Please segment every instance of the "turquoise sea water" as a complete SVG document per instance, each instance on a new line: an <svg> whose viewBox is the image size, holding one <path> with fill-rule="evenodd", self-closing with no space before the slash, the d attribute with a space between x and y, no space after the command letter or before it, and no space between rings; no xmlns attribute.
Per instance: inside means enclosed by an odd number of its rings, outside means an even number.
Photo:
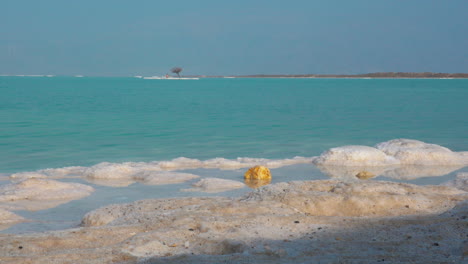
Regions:
<svg viewBox="0 0 468 264"><path fill-rule="evenodd" d="M331 147L354 144L369 145L396 138L410 138L441 145L456 151L468 151L468 80L443 79L241 79L161 80L148 80L133 78L13 77L0 77L0 173L7 173L70 166L88 166L105 161L111 162L167 160L180 157L207 159L218 157L289 158L296 156L314 156Z"/></svg>
<svg viewBox="0 0 468 264"><path fill-rule="evenodd" d="M309 157L316 156L329 148L347 145L363 145L372 146L380 142L398 138L415 139L444 146L456 151L468 151L468 80L462 79L211 79L189 80L149 80L134 78L16 77L0 77L0 186L10 183L8 176L14 173L72 166L90 167L102 162L141 162L166 161L181 157L204 161L216 158L225 158L224 162L241 157L275 159L290 159L296 156ZM248 187L221 193L185 192L196 180L170 185L147 185L138 181L118 188L81 177L57 179L62 181L83 183L94 187L95 191L91 196L39 211L14 211L18 214L33 221L16 225L1 232L18 233L75 227L86 212L108 204L126 202L147 198L217 195L235 196L250 191ZM324 179L329 178L311 163L272 168L273 183L291 180ZM468 168L451 168L436 177L429 172L419 170L416 178L406 175L403 179L382 176L375 179L403 181L421 184L440 184L453 179L456 171L468 171ZM241 181L245 168L203 168L187 169L182 167L177 171L195 174L202 178L213 177Z"/></svg>

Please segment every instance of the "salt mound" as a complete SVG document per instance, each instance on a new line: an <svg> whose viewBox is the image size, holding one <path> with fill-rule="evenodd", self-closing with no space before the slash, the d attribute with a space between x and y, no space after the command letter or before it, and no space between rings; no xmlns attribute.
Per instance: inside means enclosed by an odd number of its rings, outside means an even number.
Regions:
<svg viewBox="0 0 468 264"><path fill-rule="evenodd" d="M401 164L414 165L462 165L466 164L465 156L452 151L447 148L434 144L429 144L421 141L408 139L395 139L389 141L380 143L376 145L376 148L382 151L388 155L392 156L399 160Z"/></svg>
<svg viewBox="0 0 468 264"><path fill-rule="evenodd" d="M242 188L245 187L245 184L241 182L237 181L217 178L205 178L193 184L194 188L181 190L184 191L196 191L212 193L222 192L234 189Z"/></svg>
<svg viewBox="0 0 468 264"><path fill-rule="evenodd" d="M327 181L316 181L281 183L263 187L247 196L247 200L278 201L295 208L302 212L318 216L391 216L415 214L424 214L440 212L447 210L455 205L455 201L460 201L468 198L468 193L457 189L444 186L420 186L408 184L389 182L367 181L348 183L332 180Z"/></svg>
<svg viewBox="0 0 468 264"><path fill-rule="evenodd" d="M313 162L314 164L321 165L353 166L383 166L394 165L399 163L396 159L375 148L370 147L366 146L345 146L341 147L333 148L323 153L317 158Z"/></svg>
<svg viewBox="0 0 468 264"><path fill-rule="evenodd" d="M4 203L4 205L9 205L16 209L35 210L50 208L51 204L56 206L57 205L71 200L78 199L90 195L94 190L92 187L77 183L65 183L52 180L40 179L31 178L17 183L9 184L0 187L0 202ZM53 202L50 204L46 203L49 201Z"/></svg>
<svg viewBox="0 0 468 264"><path fill-rule="evenodd" d="M126 187L134 183L135 183L135 181L131 179L109 179L91 178L85 178L86 181L93 184L98 185L110 187L115 187L117 188L122 187Z"/></svg>
<svg viewBox="0 0 468 264"><path fill-rule="evenodd" d="M104 162L93 166L89 168L84 171L84 175L89 178L100 179L118 179L127 178L136 172L134 167L127 164L121 164Z"/></svg>
<svg viewBox="0 0 468 264"><path fill-rule="evenodd" d="M51 168L35 171L14 173L9 176L9 179L14 182L17 182L32 178L43 179L50 179L71 178L75 178L80 177L77 175L81 175L85 169L85 167L71 166L72 167L67 167L51 169Z"/></svg>
<svg viewBox="0 0 468 264"><path fill-rule="evenodd" d="M179 157L170 161L163 161L159 162L159 166L163 169L168 170L183 169L187 169L198 168L203 167L203 162L197 159L192 159L183 157Z"/></svg>
<svg viewBox="0 0 468 264"><path fill-rule="evenodd" d="M125 163L109 163L105 162L93 166L85 170L84 174L87 181L101 185L117 187L127 186L137 181L139 181L145 184L154 185L172 184L186 181L200 177L194 174L163 171L161 171L161 164L147 163L135 163L131 162ZM192 162L188 162L186 158L181 158L179 161L183 163L187 162L192 165ZM168 168L172 167L166 164L162 167Z"/></svg>
<svg viewBox="0 0 468 264"><path fill-rule="evenodd" d="M200 177L194 174L184 173L170 172L150 171L146 171L133 176L135 180L143 182L144 184L155 185L175 184L191 180Z"/></svg>
<svg viewBox="0 0 468 264"><path fill-rule="evenodd" d="M20 173L16 173L9 176L10 180L14 182L18 182L23 181L27 179L33 179L31 178L40 179L44 179L48 178L47 175L37 172L22 172Z"/></svg>

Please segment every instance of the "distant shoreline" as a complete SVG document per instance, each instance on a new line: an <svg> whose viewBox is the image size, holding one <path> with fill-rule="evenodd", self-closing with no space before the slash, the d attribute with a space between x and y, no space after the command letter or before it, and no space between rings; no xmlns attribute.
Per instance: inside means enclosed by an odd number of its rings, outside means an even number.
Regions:
<svg viewBox="0 0 468 264"><path fill-rule="evenodd" d="M380 72L376 73L356 74L263 74L241 75L185 75L180 77L185 78L257 78L295 78L299 79L328 78L357 79L468 79L468 73L444 73L422 72L421 73L415 72ZM55 75L49 74L45 75L35 74L30 75L20 74L0 74L0 77L86 77L82 75ZM162 77L155 78L155 76L151 77L146 77L138 75L132 77L147 79L166 79ZM101 76L89 75L88 77L130 77L128 76ZM173 77L169 79L177 79L177 77Z"/></svg>
<svg viewBox="0 0 468 264"><path fill-rule="evenodd" d="M439 79L443 78L452 79L456 78L461 79L468 78L468 73L439 73L425 72L421 73L407 72L381 72L379 73L356 74L352 75L330 74L289 74L291 75L283 74L273 75L267 74L241 75L214 76L204 75L194 75L194 77L205 78L357 78L388 78L411 79Z"/></svg>

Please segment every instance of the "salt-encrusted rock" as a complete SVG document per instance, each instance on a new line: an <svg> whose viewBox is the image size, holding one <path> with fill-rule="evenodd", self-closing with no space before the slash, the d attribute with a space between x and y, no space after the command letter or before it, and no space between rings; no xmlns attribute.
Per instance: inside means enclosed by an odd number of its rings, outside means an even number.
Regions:
<svg viewBox="0 0 468 264"><path fill-rule="evenodd" d="M316 181L300 182L280 183L263 187L249 194L247 199L265 201L279 201L300 211L311 215L332 216L387 216L436 213L444 211L454 206L456 202L468 199L468 193L457 189L443 186L420 186L409 184L375 181L362 181L350 183L331 180L327 181Z"/></svg>
<svg viewBox="0 0 468 264"><path fill-rule="evenodd" d="M222 192L234 189L242 188L245 187L245 184L241 182L237 181L217 178L205 178L197 182L192 185L195 188L188 189L184 189L181 191L195 191L213 193Z"/></svg>
<svg viewBox="0 0 468 264"><path fill-rule="evenodd" d="M24 221L24 218L8 211L4 210L0 208L0 230L2 230L9 227L11 225L19 222Z"/></svg>
<svg viewBox="0 0 468 264"><path fill-rule="evenodd" d="M462 165L466 164L465 157L461 154L454 152L447 148L434 144L429 144L421 141L408 139L395 139L389 141L380 143L376 145L376 148L391 156L395 157L401 164L410 165L442 165L446 166L451 165Z"/></svg>
<svg viewBox="0 0 468 264"><path fill-rule="evenodd" d="M48 178L47 175L41 173L35 172L24 172L20 173L16 173L9 176L11 177L9 177L12 182L18 182L33 178L38 179L44 179Z"/></svg>
<svg viewBox="0 0 468 264"><path fill-rule="evenodd" d="M180 183L194 179L199 178L199 176L192 174L188 173L184 173L157 171L147 171L140 173L133 176L133 179L137 180L149 185L158 185L173 184Z"/></svg>
<svg viewBox="0 0 468 264"><path fill-rule="evenodd" d="M246 179L258 179L262 180L271 179L271 174L270 170L266 167L262 166L256 166L247 170L243 177Z"/></svg>
<svg viewBox="0 0 468 264"><path fill-rule="evenodd" d="M101 185L117 187L127 186L137 181L150 185L157 185L181 183L193 179L200 177L194 174L165 171L161 171L161 167L165 167L169 168L170 166L164 162L152 164L153 163L134 163L130 162L126 163L109 163L105 162L92 166L84 171L85 179L90 182ZM193 163L188 162L189 159L181 158L178 162L191 164Z"/></svg>
<svg viewBox="0 0 468 264"><path fill-rule="evenodd" d="M56 205L87 196L91 194L94 190L92 187L77 183L66 183L53 180L39 179L32 178L16 183L0 186L0 206L14 209L37 210L48 208L52 205ZM46 203L50 200L51 204Z"/></svg>
<svg viewBox="0 0 468 264"><path fill-rule="evenodd" d="M443 184L443 185L448 186L454 187L468 192L468 172L462 172L457 174L455 179Z"/></svg>
<svg viewBox="0 0 468 264"><path fill-rule="evenodd" d="M135 183L135 180L131 179L124 179L126 178L120 179L106 179L88 178L83 178L88 182L97 185L112 187L117 187L115 188L122 187L126 187L130 185Z"/></svg>
<svg viewBox="0 0 468 264"><path fill-rule="evenodd" d="M39 179L50 179L73 178L77 178L82 174L86 167L72 166L70 167L57 168L51 169L51 168L34 171L22 172L16 173L9 175L9 180L16 182L22 181L28 179L34 178Z"/></svg>
<svg viewBox="0 0 468 264"><path fill-rule="evenodd" d="M333 148L323 153L317 158L313 162L318 165L324 165L347 166L385 166L394 165L399 163L396 159L375 148L370 147L366 146L344 146L342 147Z"/></svg>
<svg viewBox="0 0 468 264"><path fill-rule="evenodd" d="M170 161L163 161L159 162L159 167L165 170L175 170L186 169L199 168L203 167L203 162L199 160L195 159L191 159L183 157L179 157Z"/></svg>
<svg viewBox="0 0 468 264"><path fill-rule="evenodd" d="M113 163L103 162L88 168L84 171L84 175L89 178L98 179L119 179L128 178L132 175L137 172L133 167L126 164Z"/></svg>

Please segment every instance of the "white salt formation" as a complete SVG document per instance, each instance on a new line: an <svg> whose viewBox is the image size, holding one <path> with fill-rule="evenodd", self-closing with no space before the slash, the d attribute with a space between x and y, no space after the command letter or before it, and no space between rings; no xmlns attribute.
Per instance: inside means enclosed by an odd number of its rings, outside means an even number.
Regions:
<svg viewBox="0 0 468 264"><path fill-rule="evenodd" d="M444 147L438 145L425 143L420 141L407 139L396 139L377 144L375 148L364 146L346 146L333 148L323 153L313 161L315 164L326 165L349 166L381 166L396 165L400 164L405 165L441 165L445 166L458 165L468 165L465 152L454 152Z"/></svg>
<svg viewBox="0 0 468 264"><path fill-rule="evenodd" d="M0 260L5 263L238 263L376 263L384 261L390 263L464 263L468 257L467 235L468 193L446 186L418 186L407 184L372 181L362 181L347 183L331 180L274 184L263 187L239 199L219 197L207 198L186 198L151 200L144 200L126 204L111 205L89 212L83 219L81 228L35 234L15 235L0 235Z"/></svg>
<svg viewBox="0 0 468 264"><path fill-rule="evenodd" d="M396 139L377 144L375 148L366 146L346 146L333 148L323 153L313 161L323 173L333 178L348 179L354 179L354 176L361 171L368 171L376 175L381 175L392 178L409 180L421 177L436 176L445 175L453 171L468 165L468 155L464 152L454 152L444 147L438 145L425 143L420 141L407 139Z"/></svg>
<svg viewBox="0 0 468 264"><path fill-rule="evenodd" d="M137 181L150 185L159 185L180 183L200 177L193 174L164 171L157 165L150 163L110 163L105 162L98 164L83 171L87 181L97 184L116 187L120 187L127 186Z"/></svg>
<svg viewBox="0 0 468 264"><path fill-rule="evenodd" d="M441 165L445 166L454 165L466 165L467 163L463 154L453 152L447 148L438 145L425 143L421 141L408 139L396 139L380 143L376 145L376 148L393 157L400 161L401 164L410 165Z"/></svg>
<svg viewBox="0 0 468 264"><path fill-rule="evenodd" d="M167 172L161 171L163 172L157 171L147 171L136 174L132 178L147 185L158 185L173 184L185 182L194 179L199 178L199 176L193 174L187 173Z"/></svg>
<svg viewBox="0 0 468 264"><path fill-rule="evenodd" d="M458 173L455 179L448 182L443 185L454 187L468 192L468 172L460 172L462 173Z"/></svg>
<svg viewBox="0 0 468 264"><path fill-rule="evenodd" d="M420 186L400 183L377 181L371 181L348 183L331 180L329 181L316 181L281 183L264 187L249 195L248 199L267 201L278 201L288 205L300 211L311 215L332 216L388 216L436 213L444 211L453 206L455 201L460 201L468 198L468 193L456 189L443 186Z"/></svg>
<svg viewBox="0 0 468 264"><path fill-rule="evenodd" d="M23 172L11 174L9 177L10 181L17 182L32 178L43 179L49 179L72 178L77 178L83 171L86 167L72 166L73 167L68 167L52 169L44 169L36 171L30 172Z"/></svg>
<svg viewBox="0 0 468 264"><path fill-rule="evenodd" d="M19 182L0 186L0 206L17 210L40 210L53 207L63 203L90 195L95 190L92 187L77 183L66 183L53 180L39 179L32 178Z"/></svg>
<svg viewBox="0 0 468 264"><path fill-rule="evenodd" d="M245 184L241 182L237 181L217 178L205 178L191 185L195 188L181 190L184 191L194 191L212 193L222 192L234 189L242 188L245 187Z"/></svg>
<svg viewBox="0 0 468 264"><path fill-rule="evenodd" d="M11 225L15 224L24 220L24 218L8 211L4 210L0 208L0 230L2 230L7 228Z"/></svg>
<svg viewBox="0 0 468 264"><path fill-rule="evenodd" d="M325 165L346 166L385 166L399 164L398 160L393 157L389 156L380 150L371 147L365 146L345 146L341 147L333 148L323 153L316 159L314 161L315 164Z"/></svg>
<svg viewBox="0 0 468 264"><path fill-rule="evenodd" d="M83 174L88 178L97 179L126 179L131 178L132 175L138 172L138 167L127 163L123 163L121 164L117 163L113 163L103 162L86 169Z"/></svg>

